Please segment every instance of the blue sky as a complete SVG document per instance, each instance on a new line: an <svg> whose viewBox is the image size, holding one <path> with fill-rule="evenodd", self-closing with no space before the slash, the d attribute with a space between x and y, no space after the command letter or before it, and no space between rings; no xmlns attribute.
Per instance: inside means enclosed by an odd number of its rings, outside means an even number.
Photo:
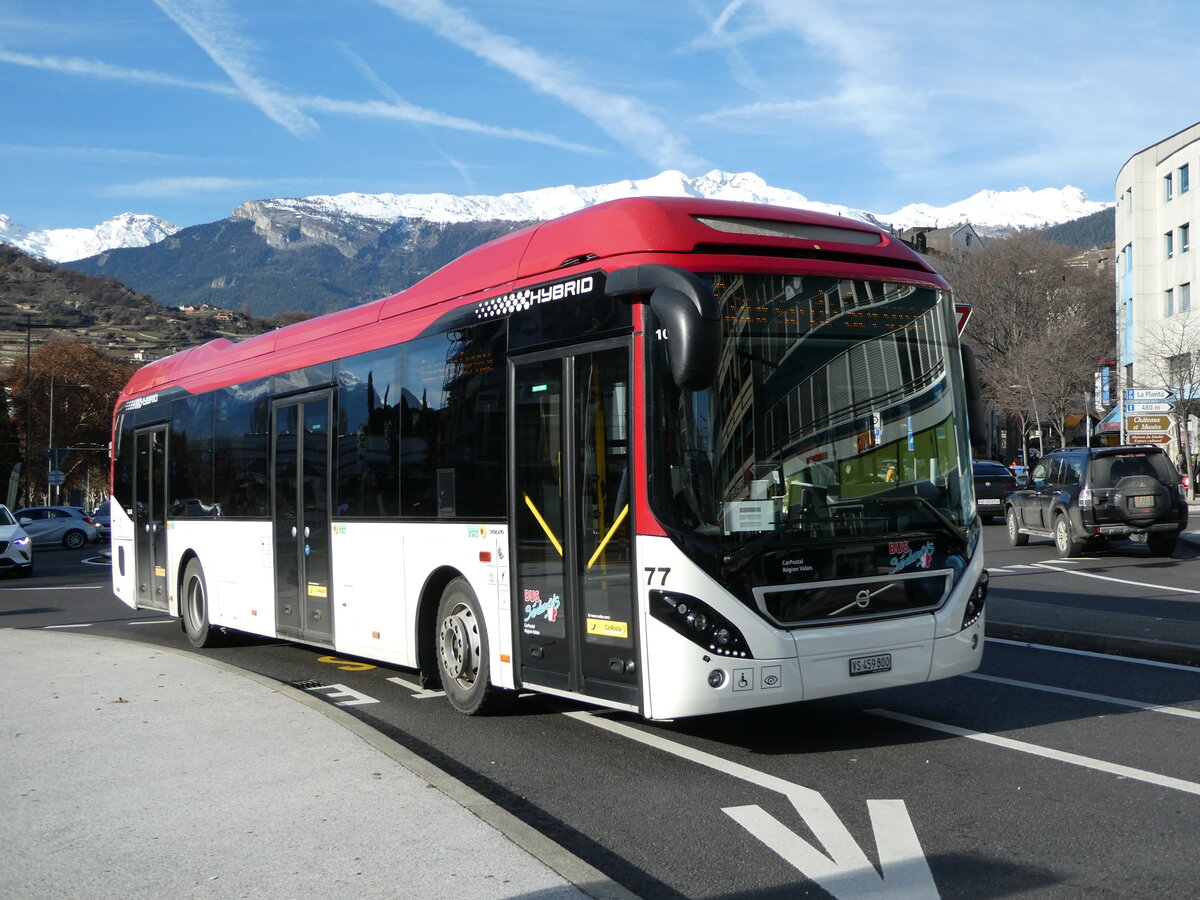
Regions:
<svg viewBox="0 0 1200 900"><path fill-rule="evenodd" d="M122 211L152 213L184 226L225 218L244 199L352 192L498 194L563 184L590 185L648 177L664 170L750 172L813 199L887 214L912 201L944 206L981 190L1079 186L1094 200L1113 200L1113 178L1130 155L1200 120L1196 10L1192 0L1027 0L902 3L856 0L387 0L0 0L0 211L29 228L90 226Z"/></svg>

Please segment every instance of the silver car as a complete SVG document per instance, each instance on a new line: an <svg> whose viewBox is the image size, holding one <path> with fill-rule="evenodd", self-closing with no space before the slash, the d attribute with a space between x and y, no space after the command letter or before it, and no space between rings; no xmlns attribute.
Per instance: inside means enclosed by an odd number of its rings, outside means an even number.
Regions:
<svg viewBox="0 0 1200 900"><path fill-rule="evenodd" d="M110 500L105 500L91 515L92 520L100 535L101 539L107 541L111 535Z"/></svg>
<svg viewBox="0 0 1200 900"><path fill-rule="evenodd" d="M6 506L0 504L0 572L14 572L20 576L27 577L33 573L33 561L31 540Z"/></svg>
<svg viewBox="0 0 1200 900"><path fill-rule="evenodd" d="M36 546L60 544L68 549L81 549L85 544L99 541L99 533L92 521L77 507L50 506L20 509L14 512L14 516Z"/></svg>

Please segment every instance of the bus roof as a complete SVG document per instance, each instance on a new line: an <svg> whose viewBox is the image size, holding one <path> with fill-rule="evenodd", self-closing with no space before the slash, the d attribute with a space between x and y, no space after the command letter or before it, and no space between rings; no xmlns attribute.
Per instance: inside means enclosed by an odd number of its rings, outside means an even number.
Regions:
<svg viewBox="0 0 1200 900"><path fill-rule="evenodd" d="M864 222L827 214L763 204L690 198L644 197L612 200L545 222L532 225L474 248L399 294L308 320L235 343L222 338L147 364L134 374L117 403L179 384L201 391L409 340L446 311L510 289L515 282L591 269L620 269L622 257L648 253L723 256L767 256L839 261L853 270L853 277L884 277L889 269L911 279L944 284L920 256L896 238ZM272 356L270 365L259 358Z"/></svg>

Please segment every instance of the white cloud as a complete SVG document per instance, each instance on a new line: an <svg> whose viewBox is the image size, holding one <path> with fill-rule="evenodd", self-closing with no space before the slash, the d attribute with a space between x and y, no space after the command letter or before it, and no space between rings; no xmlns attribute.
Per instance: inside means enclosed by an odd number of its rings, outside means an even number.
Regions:
<svg viewBox="0 0 1200 900"><path fill-rule="evenodd" d="M252 60L254 49L252 44L236 32L222 0L195 0L190 4L183 0L152 0L178 26L191 37L228 76L242 93L268 117L298 137L306 136L320 129L315 120L304 114L293 99L272 88L253 71Z"/></svg>
<svg viewBox="0 0 1200 900"><path fill-rule="evenodd" d="M608 92L589 84L562 62L550 59L512 38L491 31L475 20L439 0L375 0L382 6L411 21L423 25L441 37L514 76L536 91L556 99L595 123L605 133L643 158L661 167L695 171L703 171L710 164L689 150L678 130L665 123L637 98Z"/></svg>
<svg viewBox="0 0 1200 900"><path fill-rule="evenodd" d="M78 57L39 56L0 50L0 62L88 78L198 90L225 96L240 96L240 92L228 85L219 83L193 80L155 71L129 68L112 65L106 62Z"/></svg>
<svg viewBox="0 0 1200 900"><path fill-rule="evenodd" d="M292 95L285 98L290 108L366 118L414 123L512 140L531 142L579 153L599 153L595 148L562 139L544 132L494 126L420 107L407 102L396 94L392 102L343 100L320 96L310 97ZM161 72L116 66L102 61L77 57L36 56L0 50L0 63L8 63L87 78L195 90L249 102L256 102L243 91L227 84L188 79Z"/></svg>
<svg viewBox="0 0 1200 900"><path fill-rule="evenodd" d="M315 179L245 179L210 176L185 176L143 180L135 183L111 185L103 190L104 195L146 198L167 198L184 197L208 193L267 193L279 190L303 190L317 183Z"/></svg>
<svg viewBox="0 0 1200 900"><path fill-rule="evenodd" d="M121 148L0 144L0 154L5 155L22 156L40 159L54 159L132 165L136 166L185 162L212 162L206 157L164 153L134 149Z"/></svg>

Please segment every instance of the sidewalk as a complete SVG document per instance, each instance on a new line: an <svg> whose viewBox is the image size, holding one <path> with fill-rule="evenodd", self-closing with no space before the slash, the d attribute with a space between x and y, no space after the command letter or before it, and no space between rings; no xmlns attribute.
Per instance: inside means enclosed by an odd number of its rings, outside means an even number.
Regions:
<svg viewBox="0 0 1200 900"><path fill-rule="evenodd" d="M628 898L633 895L535 831L432 766L324 701L252 673L147 644L41 630L0 629L0 761L0 895L23 898L294 898L319 897L567 900L580 897Z"/></svg>

